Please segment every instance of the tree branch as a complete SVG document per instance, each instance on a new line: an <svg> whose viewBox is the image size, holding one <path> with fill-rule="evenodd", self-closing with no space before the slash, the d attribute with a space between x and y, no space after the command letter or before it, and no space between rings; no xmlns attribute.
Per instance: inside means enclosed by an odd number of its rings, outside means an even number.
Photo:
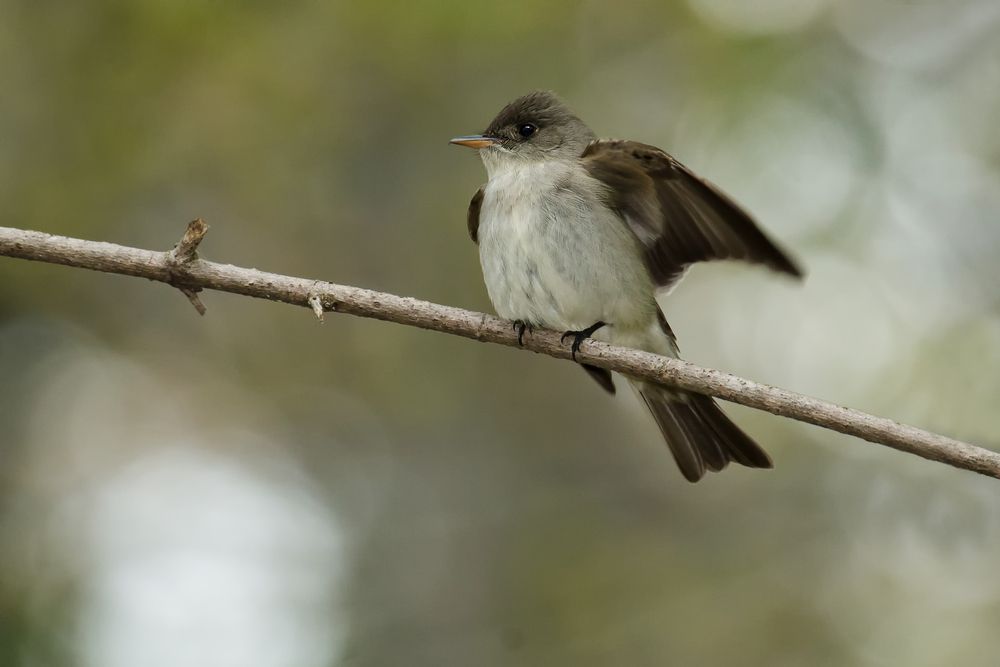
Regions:
<svg viewBox="0 0 1000 667"><path fill-rule="evenodd" d="M197 257L197 249L208 230L208 226L200 217L189 223L184 235L167 257L168 264L175 273L181 268L192 261ZM207 310L197 294L202 288L177 285L178 289L186 296L199 314L204 316Z"/></svg>
<svg viewBox="0 0 1000 667"><path fill-rule="evenodd" d="M407 325L518 348L517 335L509 322L493 316L360 288L276 274L198 259L195 251L208 226L200 219L191 223L183 239L172 252L158 252L4 227L0 227L0 255L145 278L169 284L186 292L198 308L197 291L210 289L272 300L309 308L322 319L322 313L333 311ZM593 365L681 389L712 396L847 434L929 459L1000 479L1000 453L852 409L686 362L587 339L577 355L579 359ZM524 349L563 359L570 359L570 348L561 344L559 332L537 329L524 340Z"/></svg>

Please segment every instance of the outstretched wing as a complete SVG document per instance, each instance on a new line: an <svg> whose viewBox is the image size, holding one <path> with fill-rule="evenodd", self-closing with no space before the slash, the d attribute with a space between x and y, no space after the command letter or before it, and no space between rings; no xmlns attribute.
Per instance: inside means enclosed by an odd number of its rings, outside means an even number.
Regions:
<svg viewBox="0 0 1000 667"><path fill-rule="evenodd" d="M590 143L580 158L590 175L608 186L606 192L606 204L617 211L645 248L646 262L657 285L666 286L675 281L690 264L701 261L728 259L738 259L760 264L796 277L802 277L803 273L791 258L760 229L751 216L711 183L697 176L671 156L658 148L637 142L618 140L601 140Z"/></svg>

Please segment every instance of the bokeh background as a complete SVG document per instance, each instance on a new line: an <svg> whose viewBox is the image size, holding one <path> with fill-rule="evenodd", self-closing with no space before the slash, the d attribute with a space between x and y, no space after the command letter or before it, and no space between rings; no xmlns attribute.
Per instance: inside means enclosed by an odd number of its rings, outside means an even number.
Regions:
<svg viewBox="0 0 1000 667"><path fill-rule="evenodd" d="M0 665L106 666L533 665L989 665L1000 647L1000 485L991 480L733 405L729 413L774 454L774 472L732 469L692 486L681 480L653 424L627 390L611 400L569 363L399 326L331 314L321 327L307 310L208 292L202 319L176 290L144 281L0 258ZM169 0L34 3L0 0L0 224L168 250L195 215L213 225L201 254L210 259L378 289L488 311L475 248L464 231L467 201L485 177L474 153L447 146L448 137L481 129L506 100L536 88L556 89L598 133L659 144L744 202L804 263L810 274L802 286L735 263L697 267L662 303L689 359L1000 449L1000 4L993 0L688 0L684 2L194 2Z"/></svg>

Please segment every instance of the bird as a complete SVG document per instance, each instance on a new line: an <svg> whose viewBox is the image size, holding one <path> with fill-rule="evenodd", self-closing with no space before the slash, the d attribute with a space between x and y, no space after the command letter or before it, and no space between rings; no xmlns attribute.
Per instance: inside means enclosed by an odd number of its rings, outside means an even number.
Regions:
<svg viewBox="0 0 1000 667"><path fill-rule="evenodd" d="M535 91L505 105L482 134L455 137L449 143L478 150L488 181L472 196L467 215L468 233L478 248L486 290L498 316L511 320L521 345L525 332L537 327L564 331L563 342L569 340L573 358L586 338L679 358L677 341L656 299L657 292L672 287L693 263L716 260L744 260L801 280L804 271L733 199L660 148L630 140L600 139L553 91ZM649 409L684 478L693 483L733 462L752 468L773 468L772 460L762 447L728 418L712 397L670 388L631 376L628 380ZM610 371L584 363L582 368L608 393L616 392Z"/></svg>

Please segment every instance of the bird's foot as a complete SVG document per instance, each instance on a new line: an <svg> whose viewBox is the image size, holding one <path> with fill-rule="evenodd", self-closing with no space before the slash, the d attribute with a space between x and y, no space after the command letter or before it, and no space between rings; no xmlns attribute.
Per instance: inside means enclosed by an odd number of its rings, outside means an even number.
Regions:
<svg viewBox="0 0 1000 667"><path fill-rule="evenodd" d="M578 331L568 331L564 332L560 340L564 343L567 338L573 338L573 342L571 346L572 356L573 360L576 361L576 355L583 341L592 336L592 334L606 325L604 321L598 321L589 327Z"/></svg>
<svg viewBox="0 0 1000 667"><path fill-rule="evenodd" d="M534 328L532 324L524 320L518 319L513 322L512 329L518 332L518 342L519 346L523 346L523 336L525 332L532 333Z"/></svg>

